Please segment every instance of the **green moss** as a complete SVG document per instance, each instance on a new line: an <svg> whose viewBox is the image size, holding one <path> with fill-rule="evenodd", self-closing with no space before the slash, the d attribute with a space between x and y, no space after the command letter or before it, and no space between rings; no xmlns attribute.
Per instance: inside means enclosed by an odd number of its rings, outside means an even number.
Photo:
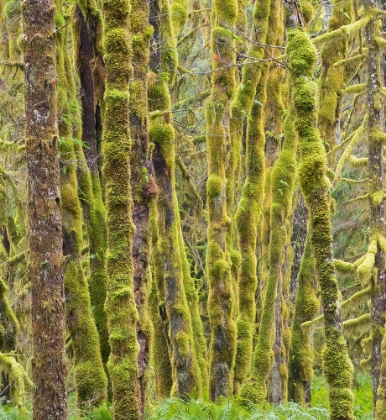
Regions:
<svg viewBox="0 0 386 420"><path fill-rule="evenodd" d="M223 181L220 177L215 174L211 174L208 179L207 187L207 191L208 197L212 199L218 197L220 197L223 192Z"/></svg>
<svg viewBox="0 0 386 420"><path fill-rule="evenodd" d="M17 362L14 356L0 353L0 364L2 371L9 375L11 383L11 398L15 401L19 408L22 413L26 414L27 412L25 405L25 400L28 392L30 392L33 388L33 384L21 364Z"/></svg>
<svg viewBox="0 0 386 420"><path fill-rule="evenodd" d="M12 309L6 296L8 289L4 281L0 278L0 341L0 351L5 352L10 351L15 349L16 341L16 336L19 329L19 323Z"/></svg>
<svg viewBox="0 0 386 420"><path fill-rule="evenodd" d="M166 161L166 165L174 171L175 153L175 133L173 128L170 124L156 123L152 122L151 126L150 124L149 135L150 141L154 142L155 144L159 146Z"/></svg>
<svg viewBox="0 0 386 420"><path fill-rule="evenodd" d="M174 204L174 208L177 216L179 245L181 254L181 258L185 290L188 304L191 315L192 328L195 353L200 374L202 393L203 398L208 398L209 384L207 354L207 345L203 333L203 329L198 302L198 294L193 280L190 273L190 268L185 249L181 226L181 222L179 213L177 200L175 195Z"/></svg>
<svg viewBox="0 0 386 420"><path fill-rule="evenodd" d="M188 1L186 0L175 0L172 2L171 11L171 16L173 27L174 32L176 36L180 35L183 29L188 17Z"/></svg>
<svg viewBox="0 0 386 420"><path fill-rule="evenodd" d="M377 247L377 241L378 240L374 239L370 242L370 244L368 248L366 256L363 262L358 266L357 270L359 277L361 280L362 284L366 284L367 280L368 281L372 274L375 262L375 257L377 253L378 248Z"/></svg>
<svg viewBox="0 0 386 420"><path fill-rule="evenodd" d="M355 266L351 263L335 259L334 260L334 266L336 270L343 273L352 272L355 270Z"/></svg>

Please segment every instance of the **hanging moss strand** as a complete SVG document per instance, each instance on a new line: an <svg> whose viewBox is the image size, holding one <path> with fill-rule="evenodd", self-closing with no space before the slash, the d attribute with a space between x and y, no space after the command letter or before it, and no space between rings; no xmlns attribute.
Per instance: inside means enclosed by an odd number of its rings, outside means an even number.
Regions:
<svg viewBox="0 0 386 420"><path fill-rule="evenodd" d="M157 211L157 206L155 202L151 203L150 217L152 248L152 284L149 299L149 306L151 318L154 330L153 335L153 344L151 347L151 357L154 367L154 374L155 390L157 398L161 400L170 396L173 384L171 360L169 351L170 343L168 333L168 324L165 306L165 300L163 284L163 278L162 261L158 246Z"/></svg>

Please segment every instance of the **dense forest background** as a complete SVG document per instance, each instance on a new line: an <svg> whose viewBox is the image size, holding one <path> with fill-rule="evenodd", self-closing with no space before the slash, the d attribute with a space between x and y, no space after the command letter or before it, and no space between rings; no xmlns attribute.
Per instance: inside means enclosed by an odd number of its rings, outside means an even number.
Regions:
<svg viewBox="0 0 386 420"><path fill-rule="evenodd" d="M353 392L360 382L372 389L374 418L386 420L386 254L384 165L386 74L386 4L372 0L280 0L0 0L0 363L3 384L0 396L11 403L17 419L28 415L32 403L34 419L68 419L68 409L96 418L141 419L151 415L151 407L168 398L160 413L175 418L183 411L214 417L217 405L227 401L228 418L241 418L270 404L281 407L281 419L298 410L299 418L320 418L305 409L315 400L313 378L323 376L328 386L329 414L332 420L354 419L359 407ZM274 418L260 411L254 418Z"/></svg>

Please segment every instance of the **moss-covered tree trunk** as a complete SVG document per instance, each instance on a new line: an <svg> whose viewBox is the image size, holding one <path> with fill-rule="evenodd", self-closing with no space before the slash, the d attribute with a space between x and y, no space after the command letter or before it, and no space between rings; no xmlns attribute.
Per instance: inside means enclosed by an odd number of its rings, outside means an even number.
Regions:
<svg viewBox="0 0 386 420"><path fill-rule="evenodd" d="M77 132L79 125L79 110L77 102L70 58L67 45L68 39L68 31L66 27L66 21L62 13L62 1L56 0L58 11L56 18L56 26L61 29L57 36L57 63L59 82L58 112L60 117L59 126L61 165L60 183L63 219L63 254L66 259L64 274L67 318L67 326L71 336L75 362L74 372L77 395L77 403L80 408L89 408L93 405L100 405L106 399L107 379L103 367L100 350L98 333L92 315L87 280L84 274L82 264L83 231L82 226L83 221L80 201L78 197L77 166L77 158L74 147L74 136L81 133Z"/></svg>
<svg viewBox="0 0 386 420"><path fill-rule="evenodd" d="M370 18L365 28L365 37L368 48L368 54L366 60L367 74L366 93L368 118L366 132L368 143L368 178L370 213L370 230L372 239L378 240L374 264L374 273L371 279L371 305L372 339L371 372L373 387L373 396L377 419L386 419L386 386L384 373L384 368L381 369L381 364L386 367L386 353L382 351L381 344L385 334L384 330L386 318L386 247L382 246L385 236L384 169L384 146L386 138L384 131L384 114L381 99L380 51L377 39L380 35L378 19L375 14L376 8L376 1L370 0L365 3L366 11ZM380 395L380 401L377 405L378 391Z"/></svg>
<svg viewBox="0 0 386 420"><path fill-rule="evenodd" d="M150 217L150 207L151 201L156 195L158 191L154 178L154 173L149 149L147 79L149 60L149 47L152 29L149 23L150 0L132 0L130 13L132 44L133 77L130 86L131 103L130 108L130 117L132 144L131 155L131 186L133 194L133 219L136 229L133 241L133 271L135 300L139 316L137 324L137 340L139 345L138 362L138 378L142 412L144 411L146 398L148 370L150 351L150 342L152 331L152 326L149 315L148 302L149 290L149 266L151 242Z"/></svg>
<svg viewBox="0 0 386 420"><path fill-rule="evenodd" d="M259 125L258 136L254 138L255 130L248 129L246 143L246 155L247 177L244 184L241 197L235 217L241 257L240 272L237 326L237 346L234 375L234 392L237 393L240 387L247 377L251 366L253 331L256 309L254 296L257 285L257 260L255 252L263 193L264 175L264 142L262 137L264 128L263 122L249 119L248 125ZM243 127L245 120L245 116L250 114L258 85L262 72L262 65L257 61L264 56L264 49L253 43L246 54L257 59L255 63L243 66L241 82L237 87L231 106L232 111L230 123L231 135L230 166L228 171L235 171L240 164L240 152L242 148ZM268 29L268 22L270 10L270 1L255 2L253 15L254 21L254 27L261 29L261 42L265 42ZM232 177L232 183L227 182L228 197L233 195L234 182ZM258 99L261 103L263 98L259 95Z"/></svg>
<svg viewBox="0 0 386 420"><path fill-rule="evenodd" d="M332 261L329 186L329 181L326 175L326 155L318 130L315 126L316 106L316 86L312 80L316 58L316 52L307 34L300 28L296 28L296 20L291 20L294 16L290 13L287 22L287 45L288 65L290 69L290 89L291 105L294 112L294 122L299 138L300 150L302 155L299 170L299 178L301 187L309 212L312 233L311 240L314 250L317 277L321 290L322 304L324 312L325 338L325 348L323 354L323 361L324 371L329 387L329 396L331 415L331 419L353 419L353 394L351 390L352 380L352 367L342 333L342 327L340 314L338 288Z"/></svg>
<svg viewBox="0 0 386 420"><path fill-rule="evenodd" d="M287 231L288 218L291 213L291 205L295 179L297 138L292 121L287 117L284 129L284 139L283 148L273 167L271 178L271 194L272 200L270 216L270 237L268 263L269 269L257 344L255 351L251 377L248 382L242 389L241 393L242 397L260 405L264 403L267 396L267 380L273 364L273 348L275 340L275 303L277 290L283 290L283 267L284 259L283 248L288 244ZM280 400L283 396L282 387L276 391L275 399ZM279 348L274 350L281 353L283 345L281 336ZM280 313L282 308L282 301L280 301ZM280 376L277 380L281 383ZM287 367L281 366L282 370ZM280 323L279 328L283 328Z"/></svg>
<svg viewBox="0 0 386 420"><path fill-rule="evenodd" d="M227 396L232 392L233 382L233 371L235 358L237 333L233 315L234 309L234 287L231 268L231 261L227 246L227 235L231 222L228 216L226 195L227 183L225 174L226 168L225 155L226 157L227 138L230 134L229 120L230 116L230 103L235 87L234 63L236 58L234 48L235 42L232 36L237 19L238 9L236 0L228 1L225 8L221 1L215 0L212 5L212 32L211 36L212 82L211 94L206 105L206 130L208 161L207 199L209 212L208 243L206 263L209 282L208 310L211 328L210 355L210 399L215 400L222 396Z"/></svg>
<svg viewBox="0 0 386 420"><path fill-rule="evenodd" d="M90 273L88 282L93 313L98 332L103 363L106 364L110 353L106 315L104 309L104 305L106 297L106 229L105 225L106 213L103 200L99 167L100 160L100 119L102 95L104 91L105 73L102 55L102 15L95 1L84 1L78 0L74 9L73 33L75 56L75 66L78 72L81 91L82 123L81 138L84 149L78 144L74 145L79 158L78 169L78 180L81 193L81 202L89 241Z"/></svg>
<svg viewBox="0 0 386 420"><path fill-rule="evenodd" d="M129 156L130 145L129 130L129 82L132 75L131 68L131 50L129 34L129 0L104 0L105 24L105 50L106 78L105 104L103 145L104 161L103 172L105 181L107 220L107 287L105 308L108 321L111 354L108 362L113 396L113 420L135 420L140 418L140 403L139 399L137 359L138 351L136 328L138 316L136 310L133 286L132 255L132 244L134 229L131 215L132 209Z"/></svg>
<svg viewBox="0 0 386 420"><path fill-rule="evenodd" d="M149 308L154 331L153 336L153 343L151 347L151 357L154 367L154 374L155 392L158 399L168 398L170 396L173 384L172 369L169 351L168 321L165 306L165 301L163 283L163 276L161 255L158 249L157 207L156 203L153 202L151 208L152 259L152 286L149 298Z"/></svg>
<svg viewBox="0 0 386 420"><path fill-rule="evenodd" d="M343 65L337 66L333 65L346 57L348 50L348 39L342 35L339 39L333 38L327 40L324 44L321 50L322 64L322 71L320 81L320 103L318 111L318 125L321 137L327 150L331 149L339 142L340 122L340 114L341 112L340 101L343 91L344 82L346 81L348 72L345 72L345 68ZM328 31L333 31L340 28L343 25L349 24L353 13L351 2L343 2L335 1L332 8L332 14L328 22Z"/></svg>
<svg viewBox="0 0 386 420"><path fill-rule="evenodd" d="M154 329L153 342L151 349L151 358L154 364L154 378L156 395L160 399L169 397L172 389L173 384L171 360L169 353L168 321L165 306L162 263L160 251L158 245L157 207L157 203L153 201L150 212L151 216L152 254L152 288L149 298L150 314ZM150 10L149 21L153 28L152 41L155 43L160 40L160 24L162 2L154 1L150 3ZM155 83L154 77L160 68L160 51L156 47L150 56L150 63L149 67L151 71L148 76L149 81L148 86L150 89ZM149 109L151 109L152 103L152 93L149 91ZM158 104L154 104L156 109Z"/></svg>
<svg viewBox="0 0 386 420"><path fill-rule="evenodd" d="M54 0L25 0L23 9L24 29L25 95L26 125L26 147L28 167L28 196L30 267L30 275L32 286L33 362L32 366L34 385L34 419L39 420L67 419L65 336L65 309L63 279L62 233L62 219L60 207L59 174L59 142L57 126L57 105L55 29L55 16L56 10Z"/></svg>
<svg viewBox="0 0 386 420"><path fill-rule="evenodd" d="M290 246L290 237L292 228L289 216L292 209L291 203L294 185L287 184L285 179L276 179L278 167L283 167L283 161L276 161L279 151L285 149L288 157L288 147L290 143L285 141L287 135L293 140L297 139L290 133L283 132L284 99L282 93L286 83L284 67L274 62L270 67L267 85L267 102L265 111L266 161L266 189L265 199L268 209L268 216L263 218L269 223L269 233L274 235L275 223L271 219L271 207L274 206L272 191L274 190L281 195L289 194L291 198L287 203L291 208L286 209L288 219L282 222L284 227L286 244L283 249L282 261L279 274L277 278L277 287L274 308L275 316L273 354L273 362L268 382L269 386L268 398L271 403L278 404L287 401L288 391L288 354L290 334L289 329L289 317L290 311L289 304L289 275L292 262L292 250ZM267 43L279 47L283 46L283 36L284 32L282 3L276 1L271 3L271 10L268 27L272 28L267 37ZM280 48L270 50L270 55L276 58L280 53ZM268 270L272 269L268 261ZM296 170L295 166L291 169Z"/></svg>
<svg viewBox="0 0 386 420"><path fill-rule="evenodd" d="M156 1L151 8L150 21L154 29L153 38L158 44L157 53L152 55L150 65L154 79L149 87L149 109L152 113L150 124L150 141L154 143L153 162L156 180L159 188L159 193L157 205L157 240L157 264L162 264L156 270L158 289L158 296L165 298L158 303L160 314L163 318L167 317L169 354L172 370L173 385L171 393L182 398L189 396L197 397L202 395L202 385L201 374L197 360L197 352L196 341L193 334L193 327L184 280L184 270L183 259L186 254L180 242L180 232L181 228L175 187L175 132L170 120L170 96L168 88L168 81L173 82L177 61L175 43L173 33L169 3L165 1Z"/></svg>
<svg viewBox="0 0 386 420"><path fill-rule="evenodd" d="M307 403L311 402L309 398L310 390L310 383L313 376L313 356L311 336L311 331L307 328L302 329L302 323L312 320L318 309L319 303L316 297L315 259L314 259L311 241L311 234L308 232L298 276L298 286L296 296L294 319L292 328L290 358L289 359L289 399L301 405Z"/></svg>

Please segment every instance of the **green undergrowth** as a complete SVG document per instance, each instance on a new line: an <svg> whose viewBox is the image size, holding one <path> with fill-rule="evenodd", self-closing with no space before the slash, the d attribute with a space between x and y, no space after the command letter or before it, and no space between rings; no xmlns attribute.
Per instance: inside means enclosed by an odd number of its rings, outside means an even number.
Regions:
<svg viewBox="0 0 386 420"><path fill-rule="evenodd" d="M258 408L252 404L248 407L242 406L234 399L224 399L218 404L202 400L195 400L191 399L186 402L176 398L170 398L154 404L148 409L146 420L253 420L261 419L268 420L290 419L295 420L329 420L328 401L328 385L322 376L316 376L312 382L312 407L302 407L294 403L288 403L277 407L273 407L267 404L264 409ZM373 419L371 379L369 375L361 373L355 376L354 394L355 398L354 414L357 420L368 420ZM94 409L89 413L81 413L74 407L74 399L70 395L69 408L69 420L112 420L112 412L107 404ZM28 414L21 414L17 408L6 405L0 405L0 420L32 420L32 407L27 405Z"/></svg>
<svg viewBox="0 0 386 420"><path fill-rule="evenodd" d="M70 400L69 413L68 420L112 420L112 413L108 405L104 405L94 408L88 413L82 412L73 407ZM26 412L22 414L18 408L10 405L4 404L6 405L0 405L0 420L32 420L32 407L29 403L25 408Z"/></svg>
<svg viewBox="0 0 386 420"><path fill-rule="evenodd" d="M355 376L353 392L354 392L354 415L357 420L368 420L373 419L373 400L371 379L370 375L362 373L357 373ZM312 405L315 406L327 408L328 406L328 386L325 380L322 376L316 376L312 382Z"/></svg>
<svg viewBox="0 0 386 420"><path fill-rule="evenodd" d="M190 400L185 403L175 398L171 398L163 401L157 406L152 409L152 413L145 418L149 420L232 420L236 419L241 420L253 420L257 419L272 420L290 419L297 420L305 419L314 420L325 420L329 419L329 414L327 409L322 407L303 408L294 403L287 403L275 408L267 406L264 410L251 405L247 408L240 406L234 399L224 400L219 405L201 400Z"/></svg>

